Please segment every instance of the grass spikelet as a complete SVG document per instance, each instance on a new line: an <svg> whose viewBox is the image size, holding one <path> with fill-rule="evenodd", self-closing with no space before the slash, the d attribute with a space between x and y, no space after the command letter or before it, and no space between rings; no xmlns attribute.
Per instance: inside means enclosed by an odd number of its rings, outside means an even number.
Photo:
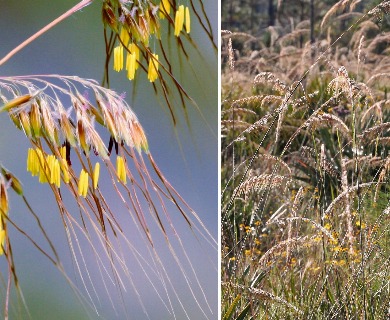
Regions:
<svg viewBox="0 0 390 320"><path fill-rule="evenodd" d="M239 195L243 195L248 196L249 193L256 192L269 188L272 189L285 186L285 183L288 183L289 179L287 177L278 175L264 174L257 176L248 179L239 187L234 191Z"/></svg>
<svg viewBox="0 0 390 320"><path fill-rule="evenodd" d="M253 83L255 86L258 85L264 85L272 87L272 89L277 90L279 93L284 94L286 93L287 87L285 84L271 73L269 72L262 72L255 76Z"/></svg>
<svg viewBox="0 0 390 320"><path fill-rule="evenodd" d="M351 1L349 0L340 0L329 9L323 18L320 26L322 30L326 25L327 25L331 17L339 12L344 10Z"/></svg>
<svg viewBox="0 0 390 320"><path fill-rule="evenodd" d="M230 37L228 40L228 54L229 60L228 58L229 67L231 71L234 71L234 53L232 45L232 40Z"/></svg>
<svg viewBox="0 0 390 320"><path fill-rule="evenodd" d="M323 111L319 111L312 115L312 116L305 124L306 127L311 130L314 129L318 129L323 127L326 126L339 129L341 133L343 133L346 138L350 138L350 131L346 124L339 118L336 116L332 114L321 112Z"/></svg>

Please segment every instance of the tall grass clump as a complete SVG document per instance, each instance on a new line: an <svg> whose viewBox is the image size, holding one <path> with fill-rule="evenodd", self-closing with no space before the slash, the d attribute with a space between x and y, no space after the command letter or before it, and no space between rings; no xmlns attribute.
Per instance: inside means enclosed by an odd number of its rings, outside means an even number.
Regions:
<svg viewBox="0 0 390 320"><path fill-rule="evenodd" d="M283 24L283 15L271 29L279 31L272 42L265 42L262 36L227 30L223 31L222 65L222 168L221 172L222 196L222 271L222 319L387 319L390 314L389 228L390 224L389 179L389 137L390 120L388 92L390 73L387 40L390 35L387 24L390 2L356 4L360 1L340 1L324 10L325 1L318 5L314 27L314 42L307 27L310 21L298 21L292 16L288 25ZM278 8L284 13L294 7L286 1L278 1Z"/></svg>
<svg viewBox="0 0 390 320"><path fill-rule="evenodd" d="M205 291L189 249L183 225L202 247L204 243L215 252L217 242L198 215L169 181L152 155L145 130L127 101L126 96L109 88L115 72L123 72L130 84L135 84L141 76L148 79L142 84L153 92L166 108L174 130L180 118L191 128L187 104L197 109L197 98L190 95L178 79L177 73L190 71L188 47L203 58L191 36L191 25L196 24L203 32L203 37L215 48L211 25L201 0L187 1L185 5L176 1L128 1L106 0L100 2L103 34L105 46L105 62L102 82L84 78L80 75L41 74L37 75L0 75L0 116L9 118L16 128L15 132L3 132L9 139L14 134L24 135L29 145L22 160L26 165L26 172L46 187L45 197L53 199L57 207L58 220L62 224L75 274L63 264L64 253L59 251L43 220L45 216L54 212L41 212L40 208L32 205L21 179L14 174L11 167L0 165L0 309L4 319L33 318L29 311L30 302L23 295L23 282L19 274L18 255L14 240L23 237L64 276L92 319L101 314L101 300L109 300L117 318L131 318L131 304L138 303L145 318L150 318L148 298L155 295L167 313L160 316L175 319L178 314L190 319L190 305L195 305L200 318L211 319L213 311L210 293ZM12 59L18 52L59 23L82 9L86 11L93 0L83 0L15 48L0 60L0 66L12 63ZM13 210L11 199L24 203L25 210L21 212L31 224L23 223ZM126 298L126 291L134 291L131 299ZM39 236L28 231L33 228L38 231ZM173 276L169 268L179 270ZM170 266L163 257L167 252ZM178 57L182 63L173 63ZM107 294L103 297L99 296L101 291ZM144 286L139 288L140 278Z"/></svg>

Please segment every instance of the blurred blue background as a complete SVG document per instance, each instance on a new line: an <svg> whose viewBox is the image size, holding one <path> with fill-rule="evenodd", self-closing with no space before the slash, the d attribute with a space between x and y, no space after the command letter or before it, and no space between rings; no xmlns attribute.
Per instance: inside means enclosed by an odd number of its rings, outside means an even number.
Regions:
<svg viewBox="0 0 390 320"><path fill-rule="evenodd" d="M175 130L172 125L172 121L166 108L155 97L152 89L144 74L137 86L136 96L132 94L132 84L125 78L125 73L110 73L111 88L120 93L126 92L127 100L137 115L146 132L153 157L167 178L198 214L212 234L217 239L218 221L217 216L218 210L217 195L218 179L217 116L218 112L217 69L217 56L205 34L193 18L192 37L197 43L201 56L187 45L191 57L190 62L179 75L180 81L196 101L200 111L188 103L189 127L184 119L179 100L176 100L179 120ZM39 74L53 74L76 75L101 81L105 56L104 51L103 28L101 21L101 0L95 2L69 18L32 43L0 68L0 76ZM11 229L11 238L20 284L31 315L31 319L79 319L98 318L93 311L85 309L58 270L20 234ZM82 290L83 286L72 264L65 235L58 211L48 186L40 184L26 173L26 155L29 144L23 133L17 130L6 115L2 114L0 118L1 133L0 138L1 163L22 180L26 196L40 217L45 228L60 254L66 269L71 278ZM0 1L0 56L2 57L22 41L74 5L78 1L60 1L21 0L17 1ZM183 221L177 221L185 244L212 309L212 314L202 302L209 319L217 318L218 310L217 251L201 240L197 241ZM166 252L166 268L172 271L170 275L191 319L202 319L199 309L175 270L174 262L169 266L170 254L163 244L160 252L163 257ZM19 198L11 195L10 214L25 230L47 248L34 222ZM97 282L97 289L102 290L96 303L102 318L121 320L124 316L121 310L119 298L113 296L114 304L118 304L117 313L112 309L102 285ZM151 319L168 319L159 299L141 288L143 281L140 276L139 288ZM131 319L145 319L141 307L134 297L125 293L124 298ZM212 23L214 35L217 31L217 1L205 1L205 6ZM0 269L3 279L6 275L6 266L3 255L0 259ZM17 311L14 320L24 312L18 310L17 299L13 299L11 309ZM177 319L185 317L177 306ZM2 290L0 301L4 301L4 290ZM202 296L198 289L195 295Z"/></svg>

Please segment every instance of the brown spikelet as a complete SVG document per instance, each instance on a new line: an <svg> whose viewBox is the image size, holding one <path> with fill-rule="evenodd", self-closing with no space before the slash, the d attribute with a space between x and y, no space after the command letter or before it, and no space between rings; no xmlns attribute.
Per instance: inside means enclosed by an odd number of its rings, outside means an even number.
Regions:
<svg viewBox="0 0 390 320"><path fill-rule="evenodd" d="M387 133L390 128L390 122L386 122L376 126L374 126L366 130L360 135L357 137L363 141L367 142L372 140L376 138L381 134Z"/></svg>
<svg viewBox="0 0 390 320"><path fill-rule="evenodd" d="M371 106L362 114L361 121L362 124L365 123L366 117L368 122L370 118L370 117L375 116L376 119L380 122L382 122L383 118L383 114L382 110L390 106L390 100L380 100L375 103Z"/></svg>
<svg viewBox="0 0 390 320"><path fill-rule="evenodd" d="M381 44L382 45L388 45L390 42L390 34L388 33L386 33L382 35L377 35L374 39L367 47L367 51L372 53L379 52Z"/></svg>
<svg viewBox="0 0 390 320"><path fill-rule="evenodd" d="M264 266L268 264L272 261L276 259L277 259L281 252L283 252L287 246L290 246L291 250L293 250L298 247L298 245L302 244L306 242L308 237L304 236L305 237L300 237L292 238L288 240L278 242L278 243L262 255L258 262L259 267L260 266Z"/></svg>
<svg viewBox="0 0 390 320"><path fill-rule="evenodd" d="M324 126L327 126L339 129L342 134L347 138L350 139L350 131L349 129L343 121L338 117L332 114L326 113L321 111L317 111L319 112L316 112L306 121L305 126L309 129L316 129L320 128Z"/></svg>
<svg viewBox="0 0 390 320"><path fill-rule="evenodd" d="M280 166L280 171L283 167L286 170L289 175L291 175L292 174L291 169L288 165L288 164L278 157L268 154L259 154L258 158L260 163L266 163L266 166L270 168L270 171L274 169L276 165Z"/></svg>
<svg viewBox="0 0 390 320"><path fill-rule="evenodd" d="M300 202L303 195L303 187L300 187L300 188L294 198L294 200L291 207L291 217L297 217L298 213L298 205ZM290 241L292 238L292 220L288 220L288 233L287 238L288 244L286 250L286 263L290 265L291 251Z"/></svg>
<svg viewBox="0 0 390 320"><path fill-rule="evenodd" d="M330 204L326 209L324 212L323 216L328 216L335 210L336 206L340 205L340 202L343 200L347 193L350 194L355 192L359 189L360 190L371 187L374 183L375 182L370 182L368 183L361 183L361 184L350 187L348 190L344 191L337 196ZM390 165L390 160L389 163Z"/></svg>
<svg viewBox="0 0 390 320"><path fill-rule="evenodd" d="M294 31L285 35L278 40L278 43L282 46L286 46L286 45L294 42L295 41L299 41L300 38L306 36L310 34L310 29L295 29Z"/></svg>
<svg viewBox="0 0 390 320"><path fill-rule="evenodd" d="M390 73L379 73L377 74L376 74L372 76L367 80L367 84L369 84L381 78L390 78Z"/></svg>
<svg viewBox="0 0 390 320"><path fill-rule="evenodd" d="M348 170L354 170L356 166L356 162L357 162L359 167L365 166L369 168L375 168L383 165L384 164L384 160L380 157L371 155L366 155L368 156L358 156L348 160L346 158L345 161L345 169ZM373 142L378 142L374 140Z"/></svg>
<svg viewBox="0 0 390 320"><path fill-rule="evenodd" d="M284 176L269 174L262 174L248 179L238 187L236 189L234 193L238 195L244 195L248 197L249 193L267 189L271 189L285 186L290 179Z"/></svg>
<svg viewBox="0 0 390 320"><path fill-rule="evenodd" d="M247 114L253 115L257 115L257 113L252 110L251 110L247 108L233 107L229 109L224 111L221 111L221 115L224 116L228 114L234 114L235 116L239 116Z"/></svg>
<svg viewBox="0 0 390 320"><path fill-rule="evenodd" d="M232 45L232 40L230 37L228 40L228 59L229 67L231 71L234 71L234 53Z"/></svg>
<svg viewBox="0 0 390 320"><path fill-rule="evenodd" d="M350 2L350 0L340 0L329 9L323 18L320 26L322 30L326 25L327 25L331 17L339 12L343 11L347 6Z"/></svg>
<svg viewBox="0 0 390 320"><path fill-rule="evenodd" d="M227 37L231 39L235 39L252 40L256 40L256 38L250 34L249 33L239 32L231 32L229 33L225 33L224 37Z"/></svg>
<svg viewBox="0 0 390 320"><path fill-rule="evenodd" d="M361 56L363 44L364 38L364 36L365 35L361 36L359 43L358 50L358 57L357 55L358 61L358 65L360 65L361 61Z"/></svg>
<svg viewBox="0 0 390 320"><path fill-rule="evenodd" d="M255 96L251 96L235 100L232 105L235 108L241 106L248 105L246 106L253 105L257 105L261 103L265 97L264 95L253 95Z"/></svg>
<svg viewBox="0 0 390 320"><path fill-rule="evenodd" d="M265 95L267 96L263 96L263 98L261 102L261 107L268 107L271 105L275 104L278 106L282 103L283 99L283 97L275 95Z"/></svg>
<svg viewBox="0 0 390 320"><path fill-rule="evenodd" d="M376 203L378 198L379 189L386 176L386 175L389 171L390 167L390 157L387 157L382 169L379 175L377 184L375 190L374 199L374 203Z"/></svg>
<svg viewBox="0 0 390 320"><path fill-rule="evenodd" d="M344 201L344 211L346 222L346 230L347 230L346 234L348 241L349 247L349 251L352 255L354 253L354 249L355 241L353 226L352 221L353 219L351 211L351 203L350 196L349 187L346 168L346 159L342 158L341 159L341 182L342 192L346 194L345 195L343 199Z"/></svg>
<svg viewBox="0 0 390 320"><path fill-rule="evenodd" d="M275 90L276 90L282 94L285 94L287 90L287 86L273 74L269 72L262 72L255 76L253 83L256 85L262 84L263 85L267 85L271 87Z"/></svg>
<svg viewBox="0 0 390 320"><path fill-rule="evenodd" d="M351 11L355 10L356 6L361 2L363 1L361 0L353 0L351 4L350 5L350 11Z"/></svg>
<svg viewBox="0 0 390 320"><path fill-rule="evenodd" d="M240 129L245 129L251 126L251 124L247 122L240 120L221 120L221 125L223 128Z"/></svg>
<svg viewBox="0 0 390 320"><path fill-rule="evenodd" d="M272 115L268 114L257 121L252 125L246 129L243 133L250 133L253 131L259 130L262 131L266 130L268 127L268 125L267 124Z"/></svg>
<svg viewBox="0 0 390 320"><path fill-rule="evenodd" d="M390 12L390 1L384 1L378 5L374 8L369 11L368 14L368 15L372 15L376 17L380 17L380 15L383 11L386 15L387 14Z"/></svg>

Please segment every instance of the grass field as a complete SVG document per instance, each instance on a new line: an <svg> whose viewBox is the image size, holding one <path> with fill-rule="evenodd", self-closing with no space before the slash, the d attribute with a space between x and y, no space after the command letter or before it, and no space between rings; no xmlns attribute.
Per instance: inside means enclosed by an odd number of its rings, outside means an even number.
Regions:
<svg viewBox="0 0 390 320"><path fill-rule="evenodd" d="M239 30L223 30L222 67L222 170L222 319L388 319L390 312L389 224L390 220L389 185L390 101L388 97L390 71L388 14L390 9L390 1L356 5L357 1L340 1L324 9L314 25L316 36L314 43L310 38L309 20L297 21L266 28L262 34L245 33Z"/></svg>

